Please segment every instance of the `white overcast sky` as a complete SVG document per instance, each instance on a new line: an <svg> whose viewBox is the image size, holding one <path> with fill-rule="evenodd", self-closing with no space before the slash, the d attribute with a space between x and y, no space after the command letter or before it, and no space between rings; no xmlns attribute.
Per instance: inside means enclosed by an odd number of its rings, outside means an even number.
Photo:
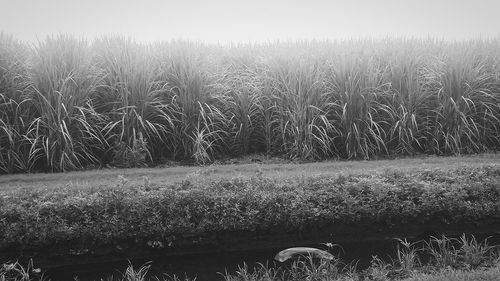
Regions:
<svg viewBox="0 0 500 281"><path fill-rule="evenodd" d="M0 0L0 30L22 40L33 41L44 38L48 35L63 33L86 37L90 39L102 34L120 34L133 37L140 41L166 40L179 38L212 42L238 42L298 39L336 39L389 36L422 37L430 36L448 40L476 38L500 37L500 0L322 0L110 0Z"/></svg>

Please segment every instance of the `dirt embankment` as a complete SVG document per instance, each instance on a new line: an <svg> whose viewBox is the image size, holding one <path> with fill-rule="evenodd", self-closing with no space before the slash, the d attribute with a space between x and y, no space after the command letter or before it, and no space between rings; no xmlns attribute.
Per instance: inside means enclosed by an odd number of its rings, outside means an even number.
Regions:
<svg viewBox="0 0 500 281"><path fill-rule="evenodd" d="M159 257L175 257L182 258L186 256L209 254L215 254L284 248L302 245L310 245L329 242L340 244L372 241L377 242L395 238L426 239L431 236L446 235L455 235L463 233L484 234L492 235L500 232L500 217L480 220L472 223L457 223L447 224L438 219L431 220L422 224L417 221L393 224L389 225L367 220L354 224L333 224L311 225L306 226L300 231L287 231L283 229L271 229L264 232L250 232L246 231L213 233L199 236L187 235L175 237L176 246L170 246L158 241L148 241L144 243L138 243L132 240L118 241L112 245L97 245L91 249L77 246L85 244L80 241L74 241L70 243L62 243L48 247L40 248L8 249L0 253L0 261L4 261L16 259L23 261L34 259L37 265L47 269L70 265L107 263L132 259L153 259Z"/></svg>

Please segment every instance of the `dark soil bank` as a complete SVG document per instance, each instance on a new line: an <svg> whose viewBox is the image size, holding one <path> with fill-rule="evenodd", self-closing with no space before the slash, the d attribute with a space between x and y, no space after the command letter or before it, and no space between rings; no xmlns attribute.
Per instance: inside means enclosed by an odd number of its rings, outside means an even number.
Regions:
<svg viewBox="0 0 500 281"><path fill-rule="evenodd" d="M358 267L367 266L373 254L388 259L394 252L394 248L397 242L392 238L407 238L412 241L427 239L431 236L446 235L458 235L462 233L474 234L479 240L491 236L487 241L491 244L500 244L500 219L492 219L466 224L457 224L431 223L420 225L411 222L398 225L384 225L367 222L355 225L332 225L319 228L312 227L296 233L281 232L277 230L273 233L262 234L254 233L224 233L213 236L210 243L197 247L160 248L140 247L129 244L127 249L109 246L83 253L74 252L70 256L61 254L68 251L61 248L57 248L34 251L12 252L8 254L11 258L16 256L25 261L29 258L33 258L36 267L41 267L53 281L64 280L72 280L75 275L80 280L98 280L112 274L119 275L131 261L135 268L151 260L151 273L159 275L166 273L184 276L184 273L201 281L222 280L222 276L216 272L225 272L234 273L238 266L245 263L252 267L259 263L273 265L273 258L276 253L284 248L298 246L309 246L325 248L322 244L328 242L340 244L343 249L337 248L333 251L338 253L344 262L359 260ZM4 252L2 259L7 258Z"/></svg>
<svg viewBox="0 0 500 281"><path fill-rule="evenodd" d="M271 248L267 249L229 252L208 253L195 255L187 255L178 257L158 256L148 258L130 259L130 262L137 268L147 262L151 262L150 274L159 276L165 273L182 277L186 275L192 278L196 277L198 281L208 281L223 280L221 273L227 272L231 274L235 273L237 269L245 263L251 268L262 264L272 266L283 265L273 259L277 252L284 248ZM118 275L128 266L129 260L116 261L118 262L80 265L76 266L67 266L49 269L47 273L53 281L73 280L74 276L78 276L78 280L85 281L98 280L110 275ZM368 241L345 243L342 244L342 250L339 248L335 249L334 253L339 254L343 261L360 260L359 266L367 265L372 255L377 255L380 257L386 257L392 253L393 240L382 240L380 241ZM321 248L326 248L321 244L311 244L305 245L301 244L299 245Z"/></svg>

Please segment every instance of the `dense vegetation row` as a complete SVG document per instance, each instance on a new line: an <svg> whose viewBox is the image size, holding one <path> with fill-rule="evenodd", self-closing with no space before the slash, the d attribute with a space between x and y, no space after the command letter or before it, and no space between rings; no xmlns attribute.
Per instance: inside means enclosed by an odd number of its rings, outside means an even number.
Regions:
<svg viewBox="0 0 500 281"><path fill-rule="evenodd" d="M22 249L50 247L61 249L69 245L74 251L84 249L88 251L107 245L123 247L122 243L133 243L147 247L170 247L179 248L204 245L216 245L229 233L240 233L271 234L277 231L300 234L309 229L318 229L329 226L354 225L379 226L388 232L393 226L435 223L445 225L458 225L489 220L500 220L500 166L481 166L475 168L467 167L450 170L427 170L408 172L393 171L381 174L326 177L306 177L298 179L270 179L262 176L228 179L212 179L202 175L188 177L182 182L169 185L144 184L132 186L97 186L93 188L77 190L70 187L61 189L22 189L0 192L0 249ZM367 234L362 228L359 233Z"/></svg>
<svg viewBox="0 0 500 281"><path fill-rule="evenodd" d="M421 153L440 154L470 153L500 149L500 45L498 40L447 43L431 40L357 40L341 42L291 42L256 45L222 46L176 41L145 45L120 37L97 38L91 42L66 36L48 38L33 45L21 43L4 34L0 34L0 172L61 171L111 163L116 165L133 166L183 160L199 163L210 162L215 158L259 152L293 158L317 159L338 158L346 159Z"/></svg>

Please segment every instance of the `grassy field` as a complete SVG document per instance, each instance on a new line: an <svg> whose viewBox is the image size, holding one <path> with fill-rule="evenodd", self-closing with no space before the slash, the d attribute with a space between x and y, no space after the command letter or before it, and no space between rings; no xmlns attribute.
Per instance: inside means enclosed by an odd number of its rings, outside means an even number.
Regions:
<svg viewBox="0 0 500 281"><path fill-rule="evenodd" d="M274 158L268 159L256 156L252 159L260 159L260 163L252 163L251 158L235 159L236 164L214 164L206 166L182 166L147 168L111 169L105 169L69 172L57 174L38 173L34 174L0 175L0 193L20 189L51 189L68 188L77 190L94 189L98 187L134 187L143 185L147 182L154 185L167 185L182 181L189 178L226 179L237 177L253 177L260 175L274 179L285 179L305 177L323 176L334 177L340 175L373 174L380 174L393 170L405 173L413 170L439 169L448 170L463 167L479 167L485 165L491 165L496 166L500 165L500 154L493 153L489 154L470 155L453 157L441 157L423 156L419 158L406 158L387 160L355 161L327 161L297 164L286 160Z"/></svg>
<svg viewBox="0 0 500 281"><path fill-rule="evenodd" d="M294 163L287 160L255 155L249 158L232 159L233 164L217 164L206 166L182 166L147 168L90 170L61 173L0 175L0 253L0 260L10 260L14 257L22 257L22 252L31 253L43 259L34 261L43 264L55 259L75 260L112 257L132 256L139 252L152 254L187 251L194 251L198 248L215 249L247 246L252 249L266 243L284 242L282 234L286 233L290 246L307 240L311 234L305 230L312 229L315 236L323 229L338 239L364 239L368 237L399 237L418 234L432 225L442 227L437 231L483 231L497 229L500 221L500 154L486 154L448 157L428 156L387 160L353 161L330 161L307 163ZM412 271L407 280L443 280L456 281L476 279L493 280L499 276L497 267L487 269L479 268L472 271L466 268L428 272ZM248 271L241 275L226 276L226 280L246 281L283 280L264 277L269 273ZM397 266L380 264L372 274L378 274L380 280L392 280L391 274L400 272ZM322 275L313 280L362 280L339 274L338 268L329 267L336 275ZM303 264L298 270L302 274L316 272ZM260 235L258 241L250 239L256 235ZM122 280L134 280L124 276ZM250 233L248 237L241 233ZM262 162L254 163L259 158Z"/></svg>
<svg viewBox="0 0 500 281"><path fill-rule="evenodd" d="M259 153L293 159L321 160L328 159L373 159L379 157L421 154L445 155L497 151L500 146L500 50L498 39L448 43L432 40L355 40L339 42L289 42L254 45L221 46L179 41L163 42L145 45L120 37L103 37L88 41L67 36L50 37L33 46L24 44L5 34L0 34L0 174L37 171L65 171L109 165L131 167L161 164L170 161L184 161L205 165L219 159Z"/></svg>
<svg viewBox="0 0 500 281"><path fill-rule="evenodd" d="M216 249L220 247L261 247L260 243L298 243L324 232L325 237L331 234L340 239L372 239L395 235L418 235L431 225L441 231L494 230L498 225L500 205L500 163L496 154L460 157L431 157L415 159L297 164L248 164L206 167L192 167L176 180L172 174L184 168L114 170L75 172L60 174L7 175L0 177L2 184L0 191L0 249L33 249L42 253L56 253L63 255L81 251L92 253L106 248L111 250L110 255L127 249L148 248L157 244L166 249ZM255 235L264 235L258 240L252 239ZM285 232L288 240L282 239Z"/></svg>

